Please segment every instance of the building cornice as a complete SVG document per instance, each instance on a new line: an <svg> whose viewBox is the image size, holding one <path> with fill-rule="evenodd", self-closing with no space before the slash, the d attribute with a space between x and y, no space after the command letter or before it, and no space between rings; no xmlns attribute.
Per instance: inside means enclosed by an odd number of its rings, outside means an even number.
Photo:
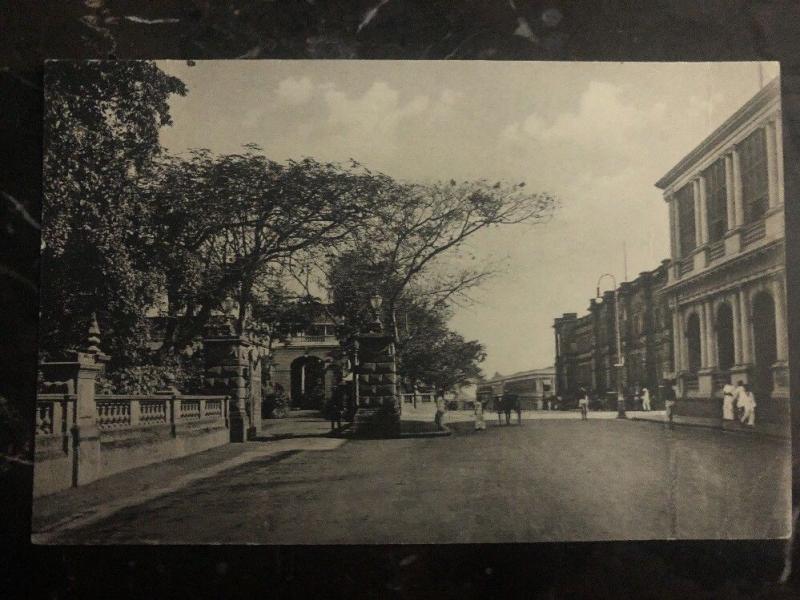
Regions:
<svg viewBox="0 0 800 600"><path fill-rule="evenodd" d="M778 78L775 78L766 85L719 127L706 138L661 178L656 182L655 186L660 189L665 190L696 163L709 153L719 143L744 125L778 96L780 91Z"/></svg>

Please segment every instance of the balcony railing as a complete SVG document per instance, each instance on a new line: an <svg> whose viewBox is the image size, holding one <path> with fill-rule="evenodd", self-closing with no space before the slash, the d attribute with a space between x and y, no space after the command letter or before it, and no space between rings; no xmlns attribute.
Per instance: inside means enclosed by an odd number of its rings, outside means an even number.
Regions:
<svg viewBox="0 0 800 600"><path fill-rule="evenodd" d="M678 278L689 273L693 270L694 265L693 256L690 256L679 261L677 265L677 272Z"/></svg>
<svg viewBox="0 0 800 600"><path fill-rule="evenodd" d="M762 219L760 220L745 226L742 232L742 246L747 246L766 236L766 221Z"/></svg>
<svg viewBox="0 0 800 600"><path fill-rule="evenodd" d="M337 346L339 342L336 336L332 335L297 335L289 338L287 343L291 346L314 345L333 346Z"/></svg>
<svg viewBox="0 0 800 600"><path fill-rule="evenodd" d="M724 241L721 240L716 242L709 244L706 249L706 263L707 265L716 260L722 258L725 254L725 248Z"/></svg>
<svg viewBox="0 0 800 600"><path fill-rule="evenodd" d="M699 388L699 380L697 374L693 373L688 373L684 375L684 381L687 391L697 391Z"/></svg>

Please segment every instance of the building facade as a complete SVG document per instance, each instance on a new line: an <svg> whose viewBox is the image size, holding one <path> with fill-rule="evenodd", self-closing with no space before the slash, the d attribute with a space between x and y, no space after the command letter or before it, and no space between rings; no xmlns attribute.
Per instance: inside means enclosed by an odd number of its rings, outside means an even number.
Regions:
<svg viewBox="0 0 800 600"><path fill-rule="evenodd" d="M540 410L544 407L546 399L554 395L555 387L555 370L553 367L525 371L506 376L497 373L490 379L477 385L476 396L483 404L488 403L490 408L493 400L501 397L505 394L512 394L518 397L523 410Z"/></svg>
<svg viewBox="0 0 800 600"><path fill-rule="evenodd" d="M646 387L655 392L664 367L671 368L672 352L671 324L667 307L661 292L667 281L669 261L665 260L655 270L643 272L631 282L623 282L618 289L604 292L601 298L591 298L587 313L579 318L576 313L566 313L554 320L556 393L566 400L574 398L582 387L589 390L601 399L613 400L616 396L618 376L622 378L622 387L628 396L632 395L637 387ZM622 355L622 367L617 367L616 326L615 302L619 301L619 320Z"/></svg>
<svg viewBox="0 0 800 600"><path fill-rule="evenodd" d="M756 396L760 421L788 421L788 382L785 265L783 160L780 91L778 81L774 79L657 182L668 207L670 220L671 260L667 281L662 291L670 312L674 337L672 373L678 381L679 403L678 412L699 416L717 416L720 412L720 389L726 382L750 382Z"/></svg>

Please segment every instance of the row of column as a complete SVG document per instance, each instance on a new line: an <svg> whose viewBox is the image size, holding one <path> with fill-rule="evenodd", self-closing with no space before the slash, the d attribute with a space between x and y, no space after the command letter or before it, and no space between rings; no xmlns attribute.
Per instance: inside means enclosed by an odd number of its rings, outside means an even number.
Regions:
<svg viewBox="0 0 800 600"><path fill-rule="evenodd" d="M675 367L678 372L688 370L688 341L686 335L687 317L693 311L698 314L700 326L700 346L701 368L713 368L718 366L719 362L716 328L716 300L720 299L732 306L734 359L736 365L745 365L752 364L754 360L754 352L752 306L752 292L743 286L724 295L724 297L707 298L686 308L679 308L673 312L673 336ZM775 311L775 324L776 356L778 361L786 361L788 354L784 286L780 277L774 277L769 284L769 292L773 299Z"/></svg>
<svg viewBox="0 0 800 600"><path fill-rule="evenodd" d="M726 183L726 213L728 230L735 229L743 225L745 220L742 192L741 163L740 154L735 144L724 155ZM782 179L783 158L781 135L780 112L778 112L764 125L766 142L769 200L770 208L779 204L779 183ZM691 182L694 200L695 240L698 247L708 242L706 176L701 172ZM679 224L677 203L673 194L669 199L671 257L677 258L679 253Z"/></svg>

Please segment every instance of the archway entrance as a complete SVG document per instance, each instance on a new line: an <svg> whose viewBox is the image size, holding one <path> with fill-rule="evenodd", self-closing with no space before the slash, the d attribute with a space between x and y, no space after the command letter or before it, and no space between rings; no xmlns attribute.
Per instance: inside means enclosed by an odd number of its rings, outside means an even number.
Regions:
<svg viewBox="0 0 800 600"><path fill-rule="evenodd" d="M688 318L686 329L686 335L688 355L688 371L695 374L701 369L701 352L700 327L699 318L696 313L691 313Z"/></svg>
<svg viewBox="0 0 800 600"><path fill-rule="evenodd" d="M777 358L775 307L773 299L768 292L760 292L755 297L752 304L753 314L754 360L753 387L756 395L767 396L771 394L773 387L773 379L772 366Z"/></svg>
<svg viewBox="0 0 800 600"><path fill-rule="evenodd" d="M304 409L322 409L324 404L325 362L321 359L314 356L303 356L298 358L291 363L291 398L293 407Z"/></svg>
<svg viewBox="0 0 800 600"><path fill-rule="evenodd" d="M717 313L716 326L716 339L718 354L718 366L723 371L729 371L735 362L733 330L733 315L732 310L729 304L724 303L719 306Z"/></svg>

